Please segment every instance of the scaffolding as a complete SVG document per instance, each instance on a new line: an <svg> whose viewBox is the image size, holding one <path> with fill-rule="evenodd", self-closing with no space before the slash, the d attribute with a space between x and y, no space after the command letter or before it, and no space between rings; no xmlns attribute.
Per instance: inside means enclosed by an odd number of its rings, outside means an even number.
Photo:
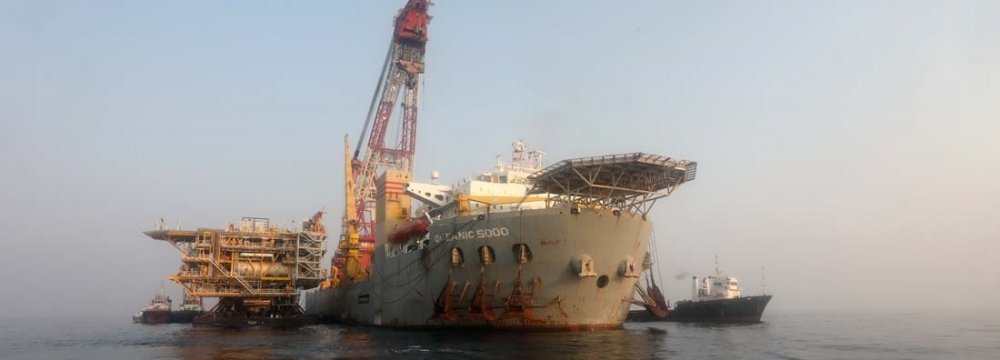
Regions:
<svg viewBox="0 0 1000 360"><path fill-rule="evenodd" d="M322 224L323 212L319 212L310 219L303 222L301 230L282 229L270 223L267 218L244 217L239 225L229 224L223 229L200 228L196 230L173 230L160 228L144 232L150 238L167 242L180 252L181 267L178 273L167 278L182 286L189 297L214 297L220 300L215 307L195 322L232 325L299 316L303 312L297 301L297 289L317 287L328 275L320 263L326 251L326 231Z"/></svg>

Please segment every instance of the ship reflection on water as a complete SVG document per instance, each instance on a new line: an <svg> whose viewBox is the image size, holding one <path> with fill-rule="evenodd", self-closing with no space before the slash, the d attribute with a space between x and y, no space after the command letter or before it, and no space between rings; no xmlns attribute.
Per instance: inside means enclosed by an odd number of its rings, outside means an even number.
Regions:
<svg viewBox="0 0 1000 360"><path fill-rule="evenodd" d="M188 359L277 359L388 358L480 359L529 357L588 359L648 358L665 355L667 332L655 328L639 327L617 331L537 333L519 332L460 331L406 331L364 327L343 327L322 325L284 331L261 329L249 329L241 331L225 331L195 328L181 329L170 346L169 357Z"/></svg>
<svg viewBox="0 0 1000 360"><path fill-rule="evenodd" d="M345 327L333 325L307 326L298 329L281 331L256 328L234 331L195 328L188 324L145 325L122 321L120 316L101 318L4 319L0 324L0 359L20 360L25 359L324 359L497 359L516 360L539 359L771 359L881 359L888 358L997 359L1000 349L995 337L1000 331L1000 317L995 313L934 313L888 314L873 312L803 312L799 313L770 313L766 322L747 324L675 323L626 323L623 330L569 333L475 332L439 331L403 331L366 327Z"/></svg>

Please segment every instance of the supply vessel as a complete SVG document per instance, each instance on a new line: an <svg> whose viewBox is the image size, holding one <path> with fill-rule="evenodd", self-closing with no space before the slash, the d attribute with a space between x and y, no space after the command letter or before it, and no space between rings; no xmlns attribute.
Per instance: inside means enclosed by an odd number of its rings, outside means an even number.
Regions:
<svg viewBox="0 0 1000 360"><path fill-rule="evenodd" d="M715 274L700 278L696 276L692 276L692 296L691 300L678 301L672 309L667 306L665 312L658 313L649 309L629 311L628 321L646 322L653 321L694 322L745 323L759 322L764 310L773 296L765 294L743 297L738 279L732 276L721 274L717 270Z"/></svg>
<svg viewBox="0 0 1000 360"><path fill-rule="evenodd" d="M185 295L183 302L178 310L172 310L172 300L166 296L162 288L160 292L155 295L150 304L142 309L133 316L133 322L137 323L152 324L179 323L192 323L193 319L204 312L201 299Z"/></svg>
<svg viewBox="0 0 1000 360"><path fill-rule="evenodd" d="M189 296L186 293L179 309L171 312L170 321L172 323L192 323L194 318L204 313L203 302L201 298Z"/></svg>
<svg viewBox="0 0 1000 360"><path fill-rule="evenodd" d="M649 214L653 204L696 176L696 162L643 153L630 153L569 159L544 167L542 151L529 151L521 140L514 143L510 161L497 160L493 168L450 185L437 184L438 174L433 172L429 183L414 182L413 173L419 97L429 17L426 0L409 0L394 21L393 38L354 154L345 135L345 206L339 243L327 278L316 288L304 291L302 298L305 314L325 321L402 328L471 328L541 330L596 330L622 327L639 274L649 265L648 250L651 228ZM397 98L402 98L400 115L393 122Z"/></svg>

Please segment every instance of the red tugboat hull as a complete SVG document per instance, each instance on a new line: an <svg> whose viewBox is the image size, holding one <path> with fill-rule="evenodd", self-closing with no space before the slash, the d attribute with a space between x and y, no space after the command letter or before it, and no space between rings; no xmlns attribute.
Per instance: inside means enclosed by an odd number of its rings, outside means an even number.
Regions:
<svg viewBox="0 0 1000 360"><path fill-rule="evenodd" d="M142 322L146 324L163 324L171 322L171 315L170 311L151 310L147 310L142 312Z"/></svg>

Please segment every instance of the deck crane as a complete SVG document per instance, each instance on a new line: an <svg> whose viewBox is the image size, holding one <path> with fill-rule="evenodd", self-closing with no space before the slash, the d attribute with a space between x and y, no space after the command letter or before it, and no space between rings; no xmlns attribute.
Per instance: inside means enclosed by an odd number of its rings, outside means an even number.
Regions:
<svg viewBox="0 0 1000 360"><path fill-rule="evenodd" d="M387 169L401 170L412 174L415 146L420 80L424 70L423 58L428 37L427 26L431 18L427 12L430 0L409 0L395 18L392 38L374 94L360 135L351 160L353 181L347 181L348 191L353 193L354 203L353 210L348 204L343 219L343 231L338 248L331 265L332 286L344 280L366 279L373 254L375 237L374 228L375 180L379 173ZM390 127L393 111L402 92L402 98L400 120ZM367 143L363 143L368 133ZM363 144L365 151L361 152Z"/></svg>

